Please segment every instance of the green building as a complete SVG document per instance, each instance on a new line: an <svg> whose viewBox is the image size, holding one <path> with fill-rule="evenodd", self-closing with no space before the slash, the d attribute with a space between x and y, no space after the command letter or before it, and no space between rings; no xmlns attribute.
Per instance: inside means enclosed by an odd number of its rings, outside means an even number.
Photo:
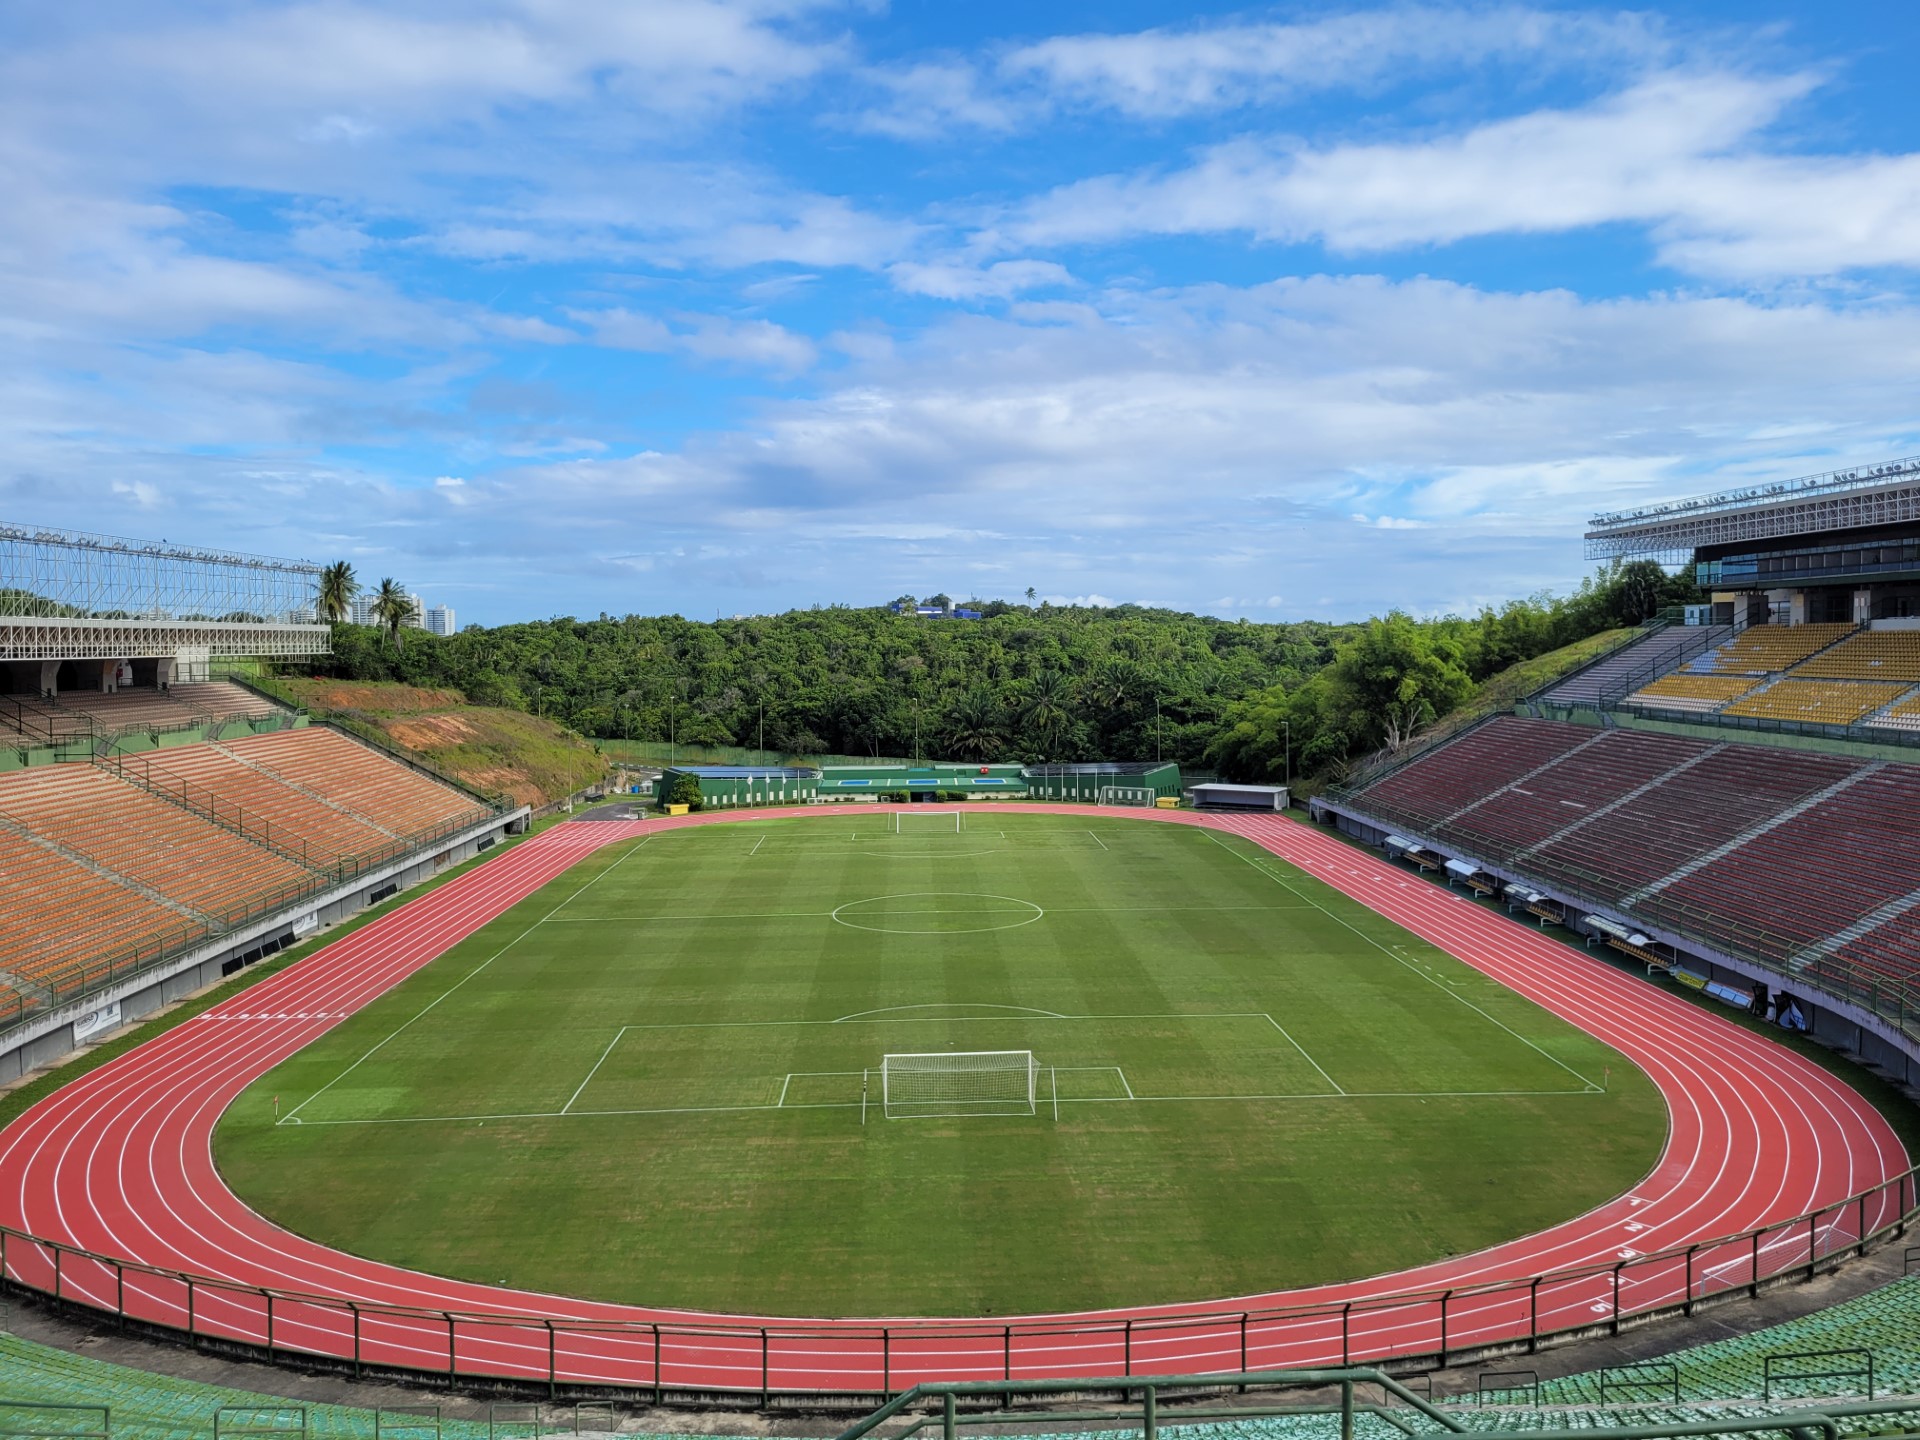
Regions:
<svg viewBox="0 0 1920 1440"><path fill-rule="evenodd" d="M915 766L827 766L820 771L819 789L821 797L871 795L906 796L950 793L1023 795L1028 788L1020 765L943 762L930 762Z"/></svg>
<svg viewBox="0 0 1920 1440"><path fill-rule="evenodd" d="M1161 798L1179 798L1182 786L1179 768L1175 762L1078 762L1030 765L1022 769L1028 791L1036 799L1100 803L1104 802L1152 804Z"/></svg>
<svg viewBox="0 0 1920 1440"><path fill-rule="evenodd" d="M707 766L689 765L665 769L656 783L655 801L663 806L680 777L690 777L699 785L703 808L718 808L807 803L817 799L820 771L811 767L737 766Z"/></svg>

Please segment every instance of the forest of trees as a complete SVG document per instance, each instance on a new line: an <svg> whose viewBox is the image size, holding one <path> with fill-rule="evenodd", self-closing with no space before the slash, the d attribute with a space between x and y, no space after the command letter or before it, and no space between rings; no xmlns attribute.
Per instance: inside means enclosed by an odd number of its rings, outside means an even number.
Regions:
<svg viewBox="0 0 1920 1440"><path fill-rule="evenodd" d="M590 736L752 746L792 754L839 753L972 759L1172 759L1247 780L1280 774L1289 734L1295 771L1317 769L1395 742L1469 698L1480 682L1510 665L1691 598L1691 585L1645 562L1604 569L1567 598L1542 594L1467 618L1420 620L1398 612L1360 624L1234 622L1136 606L1096 608L972 601L982 620L923 619L875 608L832 607L708 623L672 616L550 620L468 630L446 638L337 624L330 673L346 678L456 687L476 703L527 709Z"/></svg>

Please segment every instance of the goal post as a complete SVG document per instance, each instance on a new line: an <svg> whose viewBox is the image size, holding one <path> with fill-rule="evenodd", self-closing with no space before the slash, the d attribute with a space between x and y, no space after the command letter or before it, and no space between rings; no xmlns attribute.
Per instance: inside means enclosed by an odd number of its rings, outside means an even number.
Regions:
<svg viewBox="0 0 1920 1440"><path fill-rule="evenodd" d="M918 806L901 806L893 815L895 833L964 832L964 812L959 810L925 808Z"/></svg>
<svg viewBox="0 0 1920 1440"><path fill-rule="evenodd" d="M887 1118L983 1115L1036 1115L1040 1064L1030 1050L1000 1051L901 1053L884 1055L880 1070L882 1109Z"/></svg>
<svg viewBox="0 0 1920 1440"><path fill-rule="evenodd" d="M1097 805L1129 806L1154 808L1158 797L1157 793L1152 787L1102 786L1097 793Z"/></svg>

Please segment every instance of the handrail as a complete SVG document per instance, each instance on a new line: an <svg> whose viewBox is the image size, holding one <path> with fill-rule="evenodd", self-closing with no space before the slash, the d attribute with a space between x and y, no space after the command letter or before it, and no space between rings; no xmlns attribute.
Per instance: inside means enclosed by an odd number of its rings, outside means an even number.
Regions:
<svg viewBox="0 0 1920 1440"><path fill-rule="evenodd" d="M1203 1374L1154 1375L1144 1388L1133 1376L1096 1376L1040 1381L921 1382L901 1393L842 1433L835 1440L861 1440L887 1420L920 1403L936 1398L946 1402L944 1420L946 1440L951 1440L956 1400L975 1398L1010 1400L1014 1397L1083 1394L1091 1390L1143 1388L1151 1394L1170 1389L1240 1387L1341 1386L1344 1433L1351 1435L1355 1385L1374 1384L1450 1433L1466 1433L1469 1428L1386 1373L1371 1367L1333 1367ZM1153 1434L1152 1418L1148 1418L1147 1435Z"/></svg>
<svg viewBox="0 0 1920 1440"><path fill-rule="evenodd" d="M1736 639L1750 627L1746 620L1736 618L1729 626L1711 625L1698 628L1703 632L1698 643L1691 645L1684 640L1679 651L1630 672L1628 678L1601 692L1594 703L1595 709L1611 710L1628 695L1666 674L1675 672L1695 659ZM1714 639L1723 628L1728 632L1723 638Z"/></svg>
<svg viewBox="0 0 1920 1440"><path fill-rule="evenodd" d="M1626 635L1583 663L1543 683L1520 698L1522 702L1531 701L1560 686L1568 683L1633 646L1676 626L1671 617L1663 611L1632 630Z"/></svg>
<svg viewBox="0 0 1920 1440"><path fill-rule="evenodd" d="M206 911L222 928L181 924L150 932L98 956L63 968L59 975L29 982L48 991L50 998L29 1004L29 997L16 992L10 1009L0 1001L0 1040L43 1015L84 1002L89 997L218 940L220 936L277 913L293 911L303 899L338 888L390 862L426 852L453 835L498 818L471 814L443 821L372 851L341 858L327 869L310 869L310 878L255 892L219 911Z"/></svg>
<svg viewBox="0 0 1920 1440"><path fill-rule="evenodd" d="M1633 908L1624 904L1619 885L1581 866L1556 860L1551 866L1542 866L1528 856L1532 846L1509 845L1471 835L1442 839L1433 833L1434 819L1364 792L1329 792L1327 799L1383 822L1445 853L1457 854L1513 871L1543 891L1575 903L1627 917L1645 928L1665 931L1772 971L1790 982L1866 1008L1911 1038L1920 1039L1920 984L1900 983L1831 953L1808 954L1814 944L1803 937L1783 935L1712 908L1691 904L1664 893ZM1803 969L1787 970L1787 965L1805 956Z"/></svg>
<svg viewBox="0 0 1920 1440"><path fill-rule="evenodd" d="M1790 1219L1653 1253L1468 1285L1384 1294L1346 1302L1197 1311L1138 1318L1109 1315L1016 1321L795 1322L759 1324L699 1320L568 1321L545 1314L451 1310L260 1286L93 1252L10 1227L0 1227L0 1280L189 1337L360 1366L365 1321L410 1322L445 1330L444 1362L402 1366L450 1378L535 1378L554 1387L573 1382L561 1358L593 1367L582 1380L660 1393L670 1384L668 1347L686 1341L689 1389L893 1394L897 1377L911 1384L938 1378L917 1372L913 1341L978 1339L999 1351L1005 1380L1012 1381L1017 1342L1066 1337L1121 1353L1123 1375L1156 1380L1149 1347L1197 1330L1209 1356L1237 1333L1241 1363L1221 1373L1254 1373L1247 1356L1278 1343L1316 1343L1348 1365L1360 1359L1448 1357L1601 1329L1619 1333L1624 1320L1680 1312L1805 1274L1905 1229L1919 1213L1920 1170L1910 1169L1866 1189ZM817 1357L822 1341L864 1342L856 1357L842 1356L842 1374L859 1358L864 1384L776 1385L784 1344ZM756 1354L759 1369L734 1384L717 1384L700 1368L732 1340L736 1359ZM525 1359L500 1359L501 1330L520 1331L546 1352L545 1373L529 1377ZM628 1377L610 1380L605 1345L574 1346L574 1339L638 1341ZM1498 1333L1468 1340L1457 1329L1468 1317L1494 1313ZM219 1297L248 1317L247 1322L209 1318L208 1297ZM298 1306L302 1323L273 1332L273 1316L279 1306ZM1542 1310L1542 1295L1573 1319L1561 1325ZM1369 1316L1391 1313L1392 1326L1368 1328ZM464 1370L459 1341L464 1326L470 1349ZM396 1369L390 1354L377 1363Z"/></svg>

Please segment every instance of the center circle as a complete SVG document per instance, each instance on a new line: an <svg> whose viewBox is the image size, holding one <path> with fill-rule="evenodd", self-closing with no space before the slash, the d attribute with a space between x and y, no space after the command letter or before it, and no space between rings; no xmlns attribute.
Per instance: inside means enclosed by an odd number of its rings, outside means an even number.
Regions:
<svg viewBox="0 0 1920 1440"><path fill-rule="evenodd" d="M1018 898L972 892L907 892L849 902L833 909L830 918L847 927L881 933L917 935L977 933L1015 928L1035 922L1046 913L1038 904Z"/></svg>

